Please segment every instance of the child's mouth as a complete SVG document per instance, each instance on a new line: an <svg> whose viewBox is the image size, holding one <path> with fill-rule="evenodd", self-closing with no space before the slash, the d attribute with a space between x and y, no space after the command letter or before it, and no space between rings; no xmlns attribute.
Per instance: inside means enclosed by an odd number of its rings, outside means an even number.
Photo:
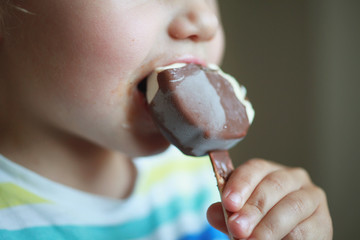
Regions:
<svg viewBox="0 0 360 240"><path fill-rule="evenodd" d="M137 87L140 92L141 93L145 96L143 97L146 97L147 85L147 80L148 76L145 77L145 78L141 80L137 86Z"/></svg>

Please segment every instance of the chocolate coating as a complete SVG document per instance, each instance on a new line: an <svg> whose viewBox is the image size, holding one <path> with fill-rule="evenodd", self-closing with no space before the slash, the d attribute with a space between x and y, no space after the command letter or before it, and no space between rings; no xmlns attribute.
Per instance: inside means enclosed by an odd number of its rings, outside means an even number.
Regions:
<svg viewBox="0 0 360 240"><path fill-rule="evenodd" d="M232 161L227 150L223 150L221 151L213 151L209 153L216 179L217 179L218 187L221 193L222 193L224 186L234 169L232 162Z"/></svg>
<svg viewBox="0 0 360 240"><path fill-rule="evenodd" d="M164 136L173 144L186 154L189 155L199 156L204 155L214 150L226 150L233 146L245 136L250 125L245 107L235 94L232 84L216 71L196 64L188 64L183 67L171 69L167 69L159 73L157 77L159 89L150 103L150 110L155 122Z"/></svg>

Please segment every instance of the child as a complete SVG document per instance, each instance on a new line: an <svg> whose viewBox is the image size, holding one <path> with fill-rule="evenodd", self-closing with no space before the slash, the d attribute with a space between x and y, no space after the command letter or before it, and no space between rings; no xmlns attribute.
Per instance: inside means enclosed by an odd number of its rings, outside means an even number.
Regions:
<svg viewBox="0 0 360 240"><path fill-rule="evenodd" d="M152 123L139 85L154 68L175 62L220 63L223 52L223 33L215 0L73 0L69 1L49 0L24 1L18 0L1 0L0 10L2 23L0 35L0 154L0 239L214 239L226 239L227 237L208 225L205 214L212 226L227 234L220 203L209 204L217 200L213 174L207 158L194 159L182 155L168 144ZM256 159L246 162L234 171L221 197L225 208L232 213L229 218L229 229L236 238L259 239L332 239L332 225L324 192L313 184L304 170L282 166L265 160Z"/></svg>

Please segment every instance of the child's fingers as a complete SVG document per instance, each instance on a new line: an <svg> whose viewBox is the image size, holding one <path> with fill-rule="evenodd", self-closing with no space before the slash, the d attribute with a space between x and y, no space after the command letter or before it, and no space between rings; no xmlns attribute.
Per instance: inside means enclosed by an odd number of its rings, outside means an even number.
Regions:
<svg viewBox="0 0 360 240"><path fill-rule="evenodd" d="M211 225L215 228L222 232L227 234L228 233L227 228L225 221L225 218L223 212L222 204L219 202L213 204L208 208L207 213L207 218L210 224Z"/></svg>
<svg viewBox="0 0 360 240"><path fill-rule="evenodd" d="M252 159L234 170L225 186L222 196L222 202L225 208L230 212L236 212L240 210L248 199L256 187L262 180L265 176L272 172L282 168L282 166L274 163L259 159Z"/></svg>
<svg viewBox="0 0 360 240"><path fill-rule="evenodd" d="M316 239L331 240L333 236L333 231L331 219L327 204L321 204L314 214L295 227L290 233L283 238L283 240L306 239Z"/></svg>
<svg viewBox="0 0 360 240"><path fill-rule="evenodd" d="M229 224L231 225L231 229L235 229L238 233L238 237L248 237L251 233L256 225L261 221L268 212L271 209L282 199L287 195L292 192L299 190L301 187L310 181L306 172L300 168L288 169L283 168L273 172L264 177L264 178L259 184L243 207L239 212L233 214L229 219Z"/></svg>
<svg viewBox="0 0 360 240"><path fill-rule="evenodd" d="M315 186L311 186L304 189L299 190L288 195L272 208L269 212L254 229L250 237L257 239L281 239L283 238L295 229L298 224L302 222L306 219L313 215L319 206L320 202L323 201L325 195L323 191L319 188Z"/></svg>

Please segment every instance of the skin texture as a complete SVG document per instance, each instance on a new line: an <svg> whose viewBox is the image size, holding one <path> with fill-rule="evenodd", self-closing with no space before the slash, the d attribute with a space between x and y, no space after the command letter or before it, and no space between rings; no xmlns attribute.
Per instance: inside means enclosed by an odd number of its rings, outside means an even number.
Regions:
<svg viewBox="0 0 360 240"><path fill-rule="evenodd" d="M126 198L131 192L137 174L130 158L162 152L169 144L156 129L149 116L144 97L137 86L155 67L167 65L174 62L220 63L223 52L223 33L215 0L148 0L96 1L80 0L65 1L49 0L23 1L8 1L18 8L9 8L4 17L4 25L0 33L0 152L12 160L54 181L88 192L115 198ZM265 160L251 160L237 168L227 184L222 198L226 208L233 213L230 217L230 231L239 238L276 239L332 239L332 225L324 192L313 184L304 170L288 168ZM221 207L218 203L211 206L208 211L209 222L226 233Z"/></svg>

